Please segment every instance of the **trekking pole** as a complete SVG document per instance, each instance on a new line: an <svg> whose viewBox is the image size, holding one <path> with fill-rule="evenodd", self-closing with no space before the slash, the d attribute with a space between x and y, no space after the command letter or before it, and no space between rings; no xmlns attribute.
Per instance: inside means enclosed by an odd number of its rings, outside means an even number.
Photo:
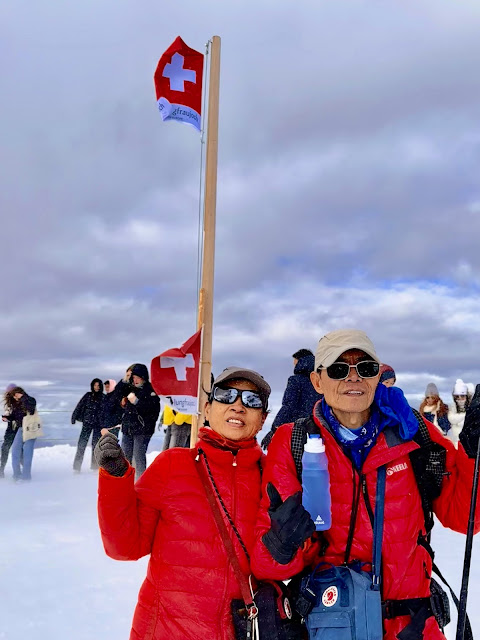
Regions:
<svg viewBox="0 0 480 640"><path fill-rule="evenodd" d="M480 443L479 439L475 461L469 519L468 524L465 548L464 562L462 578L462 583L458 611L458 618L456 640L463 640L464 638L466 617L467 613L466 608L467 603L468 587L471 559L474 530L474 525L479 477Z"/></svg>

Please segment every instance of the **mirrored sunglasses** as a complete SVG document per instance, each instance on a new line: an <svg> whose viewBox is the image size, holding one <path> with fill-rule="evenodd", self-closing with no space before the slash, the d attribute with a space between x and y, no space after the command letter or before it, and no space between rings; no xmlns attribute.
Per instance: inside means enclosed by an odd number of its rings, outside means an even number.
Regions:
<svg viewBox="0 0 480 640"><path fill-rule="evenodd" d="M349 375L351 368L355 368L359 377L364 378L373 378L379 374L380 365L374 361L363 361L353 365L342 362L336 362L326 368L329 378L336 380L341 380L346 379Z"/></svg>
<svg viewBox="0 0 480 640"><path fill-rule="evenodd" d="M224 404L233 404L240 395L242 404L247 408L260 409L264 409L264 403L260 394L257 392L249 390L242 390L234 388L228 388L214 387L213 392L213 399Z"/></svg>

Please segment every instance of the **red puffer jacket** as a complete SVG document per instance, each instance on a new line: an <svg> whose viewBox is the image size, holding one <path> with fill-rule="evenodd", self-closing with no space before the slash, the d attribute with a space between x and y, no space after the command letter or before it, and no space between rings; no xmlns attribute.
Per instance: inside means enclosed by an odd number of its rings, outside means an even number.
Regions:
<svg viewBox="0 0 480 640"><path fill-rule="evenodd" d="M150 553L147 576L141 588L129 640L232 640L234 636L230 612L231 599L241 598L240 589L226 554L195 466L196 449L173 449L161 453L134 486L134 472L132 468L120 479L100 470L98 506L100 528L106 553L112 558L120 560L136 560ZM237 454L217 448L206 442L198 442L207 457L214 478L225 505L233 519L247 548L251 549L254 542L254 528L260 500L260 461L262 454L259 446L239 450ZM244 572L249 571L248 562L226 518L224 518Z"/></svg>
<svg viewBox="0 0 480 640"><path fill-rule="evenodd" d="M367 457L360 476L333 436L314 413L314 420L319 427L326 446L331 484L332 512L332 528L325 532L328 546L324 556L320 558L319 542L307 541L287 566L275 562L260 538L270 529L269 500L264 487L270 482L277 488L283 500L301 489L291 451L292 423L280 427L271 442L263 476L263 494L256 530L257 540L251 560L252 570L258 578L285 579L293 576L308 566L314 566L322 560L338 565L343 564L355 491L361 481L366 482L370 504L375 505L377 469L387 463L382 563L384 599L407 599L429 596L432 561L425 548L417 544L419 532L425 532L423 511L417 485L408 453L419 446L412 441L402 443L391 429L382 432ZM426 421L432 440L440 443L447 451L446 472L441 494L434 504L435 514L443 525L459 532L466 533L473 476L474 461L469 459L460 444L458 451L432 424ZM360 498L350 558L370 563L372 558L372 529L364 500ZM385 620L386 640L394 640L410 620L409 615ZM444 639L434 617L429 617L425 623L424 639ZM476 515L476 531L480 530L480 507Z"/></svg>

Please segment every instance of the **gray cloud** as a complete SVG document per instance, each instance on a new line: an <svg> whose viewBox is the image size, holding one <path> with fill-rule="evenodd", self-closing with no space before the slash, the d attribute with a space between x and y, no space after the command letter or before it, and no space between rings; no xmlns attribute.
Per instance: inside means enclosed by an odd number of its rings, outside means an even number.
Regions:
<svg viewBox="0 0 480 640"><path fill-rule="evenodd" d="M414 6L392 3L307 3L298 8L286 3L185 3L165 8L153 2L50 4L24 10L11 0L0 7L0 54L4 63L0 112L0 204L5 275L1 293L0 345L5 382L52 382L33 389L45 403L70 402L95 375L118 377L125 366L183 342L196 329L199 138L189 127L162 123L155 106L152 77L158 58L178 33L197 50L214 31L222 36L221 112L217 225L214 369L236 361L260 368L272 382L279 397L290 370L290 354L300 346L313 346L322 332L341 326L361 326L371 333L388 362L403 374L407 393L422 392L426 375L439 376L447 392L457 376L479 380L476 350L480 266L477 245L480 229L478 85L480 9L475 1L453 4L430 0Z"/></svg>

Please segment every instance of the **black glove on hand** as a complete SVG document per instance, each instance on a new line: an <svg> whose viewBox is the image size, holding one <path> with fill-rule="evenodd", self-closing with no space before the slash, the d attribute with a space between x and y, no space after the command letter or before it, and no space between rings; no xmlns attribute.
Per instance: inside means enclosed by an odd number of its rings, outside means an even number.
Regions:
<svg viewBox="0 0 480 640"><path fill-rule="evenodd" d="M126 472L128 468L128 463L116 437L112 433L107 433L100 438L95 448L94 453L98 465L107 471L111 475L119 477L123 476Z"/></svg>
<svg viewBox="0 0 480 640"><path fill-rule="evenodd" d="M275 432L276 431L270 430L264 437L261 442L261 445L262 449L267 450L270 444L272 439Z"/></svg>
<svg viewBox="0 0 480 640"><path fill-rule="evenodd" d="M300 491L289 497L283 502L279 493L272 483L268 483L267 492L270 502L269 514L271 521L271 528L262 538L263 542L275 561L283 565L288 564L294 556L297 550L315 531L315 525L310 515L302 505L302 495Z"/></svg>
<svg viewBox="0 0 480 640"><path fill-rule="evenodd" d="M475 392L471 402L467 409L464 424L459 436L459 440L463 446L465 451L470 458L475 458L477 453L479 438L480 440L480 384L477 384Z"/></svg>

